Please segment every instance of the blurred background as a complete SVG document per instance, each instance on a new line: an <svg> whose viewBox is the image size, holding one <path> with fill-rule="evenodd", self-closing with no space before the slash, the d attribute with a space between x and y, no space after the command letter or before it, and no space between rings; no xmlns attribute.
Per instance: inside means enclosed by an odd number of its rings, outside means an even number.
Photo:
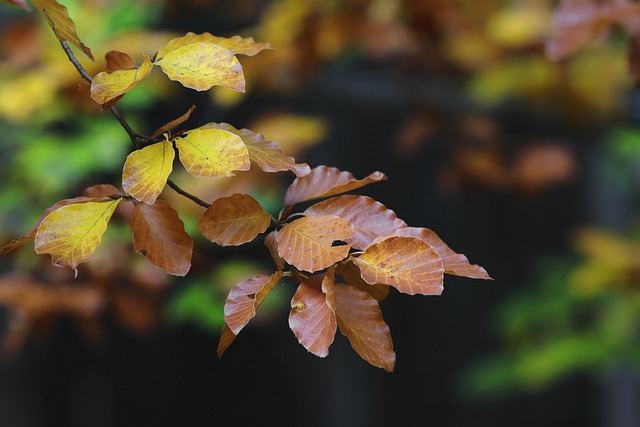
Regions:
<svg viewBox="0 0 640 427"><path fill-rule="evenodd" d="M273 267L262 243L222 249L198 236L200 207L168 190L162 195L176 207L196 243L192 270L186 278L171 278L133 252L127 223L113 220L93 260L82 266L75 281L71 271L51 267L49 257L34 255L30 243L0 260L0 425L9 427L52 426L207 426L212 425L347 426L588 426L627 427L640 425L640 229L638 219L640 169L639 20L636 3L625 1L469 0L64 0L82 41L94 51L96 64L79 58L92 75L104 68L103 54L115 48L140 59L186 31L251 36L276 48L242 60L248 86L246 95L219 88L197 94L155 72L117 104L137 132L147 134L197 105L185 127L217 121L263 133L301 161L338 167L360 178L380 169L390 180L363 189L411 225L431 228L456 251L488 269L494 283L448 276L441 297L412 297L394 292L381 305L397 354L396 372L390 374L364 363L339 333L326 360L314 357L299 344L286 324L293 287L278 287L220 361L216 355L226 293L236 283L258 273L272 274ZM44 209L61 199L75 197L92 184L109 183L120 186L122 166L131 142L110 114L101 112L40 15L0 3L0 241L2 245L28 231ZM237 192L250 193L275 215L293 174L242 173L234 180L195 179L176 170L171 179L206 201Z"/></svg>

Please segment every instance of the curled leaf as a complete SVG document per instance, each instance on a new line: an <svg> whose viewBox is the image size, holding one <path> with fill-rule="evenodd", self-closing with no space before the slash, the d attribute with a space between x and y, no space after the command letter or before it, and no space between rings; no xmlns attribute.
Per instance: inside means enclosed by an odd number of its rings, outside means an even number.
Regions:
<svg viewBox="0 0 640 427"><path fill-rule="evenodd" d="M231 330L227 324L225 323L223 327L217 349L217 355L220 359L228 347L232 344L236 337Z"/></svg>
<svg viewBox="0 0 640 427"><path fill-rule="evenodd" d="M351 173L341 171L336 168L325 166L318 166L305 176L297 177L289 187L286 192L283 203L287 206L302 202L331 196L346 192L362 187L371 183L378 182L386 179L386 176L380 172L375 172L361 180L357 180Z"/></svg>
<svg viewBox="0 0 640 427"><path fill-rule="evenodd" d="M282 272L277 272L270 276L259 274L237 284L230 291L226 301L224 309L225 321L235 336L241 331L255 315L257 310L262 303L264 299L282 277Z"/></svg>
<svg viewBox="0 0 640 427"><path fill-rule="evenodd" d="M269 43L263 43L255 42L252 37L244 38L237 35L230 38L215 36L209 33L196 34L192 32L188 32L185 36L179 37L171 40L162 48L156 54L157 59L161 59L170 52L179 48L196 43L208 43L217 45L226 48L231 51L234 55L241 54L249 56L253 56L265 49L273 49Z"/></svg>
<svg viewBox="0 0 640 427"><path fill-rule="evenodd" d="M137 200L150 204L153 204L163 189L172 170L175 153L172 145L165 137L165 140L132 152L127 158L123 169L122 184L125 191Z"/></svg>
<svg viewBox="0 0 640 427"><path fill-rule="evenodd" d="M91 85L91 96L93 100L102 105L122 96L136 87L138 83L146 78L150 75L153 66L148 56L143 56L143 63L139 68L127 69L120 69L109 73L104 71L99 73L95 76Z"/></svg>
<svg viewBox="0 0 640 427"><path fill-rule="evenodd" d="M59 3L55 0L31 0L34 5L43 15L59 40L63 41L67 41L73 44L89 57L93 61L94 59L90 49L83 44L76 33L75 25L68 13L67 8ZM18 0L19 4L23 4L22 0Z"/></svg>
<svg viewBox="0 0 640 427"><path fill-rule="evenodd" d="M222 246L237 246L248 242L267 229L271 220L271 216L263 210L259 203L250 195L242 194L233 194L232 196L220 198L213 202L200 218L199 223L200 230L206 238Z"/></svg>
<svg viewBox="0 0 640 427"><path fill-rule="evenodd" d="M196 105L192 105L183 115L170 122L159 128L152 134L152 138L156 137L172 130L187 120L190 116L192 112L196 109Z"/></svg>

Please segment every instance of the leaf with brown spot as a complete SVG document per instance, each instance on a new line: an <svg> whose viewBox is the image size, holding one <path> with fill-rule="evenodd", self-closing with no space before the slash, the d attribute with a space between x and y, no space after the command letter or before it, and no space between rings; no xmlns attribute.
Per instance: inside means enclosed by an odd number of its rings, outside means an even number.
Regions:
<svg viewBox="0 0 640 427"><path fill-rule="evenodd" d="M163 126L159 128L152 134L152 139L158 136L168 132L172 130L187 120L190 116L192 112L196 109L196 105L192 105L188 110L188 111L181 116L171 121Z"/></svg>
<svg viewBox="0 0 640 427"><path fill-rule="evenodd" d="M280 256L278 252L277 239L277 231L275 230L268 234L265 238L264 243L267 247L274 262L278 270L281 271L284 269L285 264L285 260Z"/></svg>
<svg viewBox="0 0 640 427"><path fill-rule="evenodd" d="M229 49L234 55L241 54L249 56L253 56L262 51L268 49L273 49L269 43L263 43L255 42L252 37L244 38L237 35L230 38L215 36L209 33L196 34L192 32L188 32L185 36L179 37L171 40L162 48L156 54L157 59L161 59L167 54L172 51L191 44L198 43L208 43L217 45Z"/></svg>
<svg viewBox="0 0 640 427"><path fill-rule="evenodd" d="M226 300L224 311L225 321L233 333L236 337L240 332L256 314L256 311L262 303L264 299L282 277L282 272L277 272L270 276L258 274L247 280L240 282L231 289Z"/></svg>
<svg viewBox="0 0 640 427"><path fill-rule="evenodd" d="M396 357L389 328L384 321L378 302L369 294L357 288L337 283L335 289L337 304L335 312L338 326L342 334L348 338L354 350L371 365L382 368L389 372L393 371Z"/></svg>
<svg viewBox="0 0 640 427"><path fill-rule="evenodd" d="M362 279L360 270L357 265L354 264L352 260L351 260L337 264L336 271L339 274L343 277L347 284L355 287L369 294L378 301L382 301L388 296L390 287L385 284L379 284L371 285Z"/></svg>
<svg viewBox="0 0 640 427"><path fill-rule="evenodd" d="M324 216L304 217L286 224L278 231L277 236L278 253L290 264L301 270L311 272L322 270L347 257L351 246L347 245L332 246L335 241L345 241L352 237L354 232L350 223L334 215L326 215Z"/></svg>
<svg viewBox="0 0 640 427"><path fill-rule="evenodd" d="M34 5L43 15L59 40L63 41L67 41L73 44L89 57L93 61L94 59L90 49L83 44L76 33L75 25L68 13L67 8L59 3L55 0L31 0Z"/></svg>
<svg viewBox="0 0 640 427"><path fill-rule="evenodd" d="M430 245L418 238L412 237L391 237L376 243L371 244L359 257L354 258L354 263L360 268L362 277L367 283L372 284L384 283L396 288L401 292L412 295L416 294L429 295L440 295L443 290L443 276L444 270L441 258Z"/></svg>
<svg viewBox="0 0 640 427"><path fill-rule="evenodd" d="M336 168L325 166L319 166L312 169L310 173L304 176L296 178L287 190L284 199L284 204L287 206L315 199L327 197L350 191L375 182L386 180L386 176L380 172L374 172L362 180L358 180L350 173L345 171L343 172Z"/></svg>
<svg viewBox="0 0 640 427"><path fill-rule="evenodd" d="M216 200L211 205L201 216L199 222L199 229L206 238L222 246L237 246L251 241L259 234L267 229L271 221L271 217L252 196L244 194L234 194L228 197L223 197Z"/></svg>
<svg viewBox="0 0 640 427"><path fill-rule="evenodd" d="M137 200L149 204L153 204L164 188L168 178L172 170L175 153L172 144L165 138L165 140L134 151L128 155L123 169L122 182L123 189Z"/></svg>
<svg viewBox="0 0 640 427"><path fill-rule="evenodd" d="M190 236L185 232L183 223L176 212L166 201L156 200L154 204L136 203L130 221L130 225L133 236L134 251L143 254L148 261L161 268L168 273L177 276L185 276L190 269L193 246L193 242Z"/></svg>
<svg viewBox="0 0 640 427"><path fill-rule="evenodd" d="M355 233L353 237L347 241L356 249L363 250L373 242L376 238L388 235L401 228L406 227L406 223L397 217L393 211L388 209L381 203L367 196L347 195L342 195L318 203L308 208L304 213L308 215L336 215L350 222L354 229Z"/></svg>
<svg viewBox="0 0 640 427"><path fill-rule="evenodd" d="M333 342L337 326L334 303L333 307L328 297L333 294L335 284L332 275L324 273L312 277L300 284L291 301L291 309L289 317L289 325L299 342L310 352L320 357L326 357L329 351L329 347Z"/></svg>

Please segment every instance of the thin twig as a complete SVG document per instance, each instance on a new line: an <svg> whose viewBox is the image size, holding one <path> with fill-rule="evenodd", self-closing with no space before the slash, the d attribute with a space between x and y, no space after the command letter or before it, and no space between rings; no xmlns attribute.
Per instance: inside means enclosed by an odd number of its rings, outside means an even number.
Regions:
<svg viewBox="0 0 640 427"><path fill-rule="evenodd" d="M199 205L208 209L211 205L202 200L195 196L183 190L176 184L172 181L171 180L167 180L167 184L175 191L183 196L188 198L190 199Z"/></svg>

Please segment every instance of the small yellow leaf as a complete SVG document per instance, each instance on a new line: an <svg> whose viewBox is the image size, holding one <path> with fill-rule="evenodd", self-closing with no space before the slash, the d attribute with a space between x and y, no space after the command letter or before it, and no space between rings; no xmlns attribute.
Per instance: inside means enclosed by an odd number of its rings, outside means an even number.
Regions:
<svg viewBox="0 0 640 427"><path fill-rule="evenodd" d="M155 64L160 66L165 74L172 80L177 81L186 87L200 91L205 91L216 85L226 87L241 92L245 91L245 82L242 67L237 59L229 49L210 43L194 43L172 50L160 59L156 59Z"/></svg>
<svg viewBox="0 0 640 427"><path fill-rule="evenodd" d="M230 132L218 129L196 129L189 131L187 136L176 138L175 142L180 154L180 160L190 174L197 176L209 177L213 178L233 176L233 171L244 171L249 170L250 164L248 150L240 137Z"/></svg>
<svg viewBox="0 0 640 427"><path fill-rule="evenodd" d="M111 73L103 72L96 75L91 85L91 97L98 103L102 105L116 98L125 94L133 89L139 82L148 77L151 72L153 65L148 56L144 56L142 65L138 68L118 70Z"/></svg>
<svg viewBox="0 0 640 427"><path fill-rule="evenodd" d="M35 251L39 254L50 254L52 258L52 264L56 266L68 266L74 269L80 264L89 260L98 246L107 227L108 222L119 203L121 199L79 203L60 207L49 214L41 223L35 237Z"/></svg>
<svg viewBox="0 0 640 427"><path fill-rule="evenodd" d="M67 41L72 43L82 51L93 61L94 59L90 49L81 42L76 32L74 23L69 16L67 8L59 3L55 0L31 0L34 5L44 16L58 39L62 41Z"/></svg>
<svg viewBox="0 0 640 427"><path fill-rule="evenodd" d="M229 38L215 36L209 33L196 34L192 32L189 32L184 36L173 39L167 43L164 47L160 49L156 55L156 59L161 59L170 52L185 46L196 43L208 43L217 45L229 49L234 55L241 54L249 56L253 56L265 49L273 49L269 43L263 43L255 42L252 37L244 38L237 35Z"/></svg>
<svg viewBox="0 0 640 427"><path fill-rule="evenodd" d="M148 204L153 204L163 189L172 170L175 153L171 144L165 137L164 141L156 143L133 152L128 156L123 169L122 184L125 191L137 200L144 202Z"/></svg>

